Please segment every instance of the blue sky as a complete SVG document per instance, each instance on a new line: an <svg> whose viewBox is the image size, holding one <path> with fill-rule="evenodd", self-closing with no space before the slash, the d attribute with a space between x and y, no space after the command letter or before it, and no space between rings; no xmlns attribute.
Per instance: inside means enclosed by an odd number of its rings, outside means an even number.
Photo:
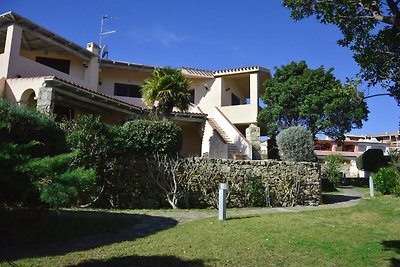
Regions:
<svg viewBox="0 0 400 267"><path fill-rule="evenodd" d="M214 1L208 0L196 1L172 0L168 1L158 0L116 0L112 1L100 0L71 0L67 1L39 0L32 1L22 0L0 0L0 12L14 11L40 25L82 46L91 41L99 43L100 19L103 14L120 18L107 20L105 26L106 30L117 30L117 32L105 37L103 43L109 45L110 59L159 66L188 67L213 70L257 65L271 68L295 61L305 60L312 69L322 65L326 68L334 68L335 76L343 81L348 77L354 77L359 70L350 51L337 45L336 41L340 36L340 32L332 25L323 25L312 19L296 22L291 19L289 10L282 7L279 0L226 0ZM370 114L362 129L352 130L353 134L369 134L398 131L400 108L392 98L388 97L368 98ZM362 86L361 90L365 90L367 94L381 93L382 89Z"/></svg>

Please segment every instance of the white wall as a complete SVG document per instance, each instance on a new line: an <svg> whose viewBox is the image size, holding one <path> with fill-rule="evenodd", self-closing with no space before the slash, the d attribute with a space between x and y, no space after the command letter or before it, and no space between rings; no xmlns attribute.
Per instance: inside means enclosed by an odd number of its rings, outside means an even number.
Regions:
<svg viewBox="0 0 400 267"><path fill-rule="evenodd" d="M232 123L225 117L223 113L220 112L219 108L215 107L214 109L213 116L218 125L222 128L229 138L231 140L232 140L235 145L240 151L240 152L245 154L249 160L250 159L252 158L251 144L248 141Z"/></svg>
<svg viewBox="0 0 400 267"><path fill-rule="evenodd" d="M6 99L7 99L11 102L16 102L18 103L21 99L22 94L27 90L29 89L33 89L37 97L39 93L39 90L42 86L44 82L44 78L40 77L31 77L33 78L13 79L8 79L7 78L5 87L6 89Z"/></svg>
<svg viewBox="0 0 400 267"><path fill-rule="evenodd" d="M74 56L68 55L60 55L53 52L37 51L33 51L21 50L20 52L20 56L27 58L36 63L36 57L43 57L59 59L65 60L69 60L70 62L70 68L69 75L74 77L75 78L83 81L84 79L84 74L86 69L83 65L84 62L89 63L81 59ZM44 66L43 64L37 63L39 64Z"/></svg>
<svg viewBox="0 0 400 267"><path fill-rule="evenodd" d="M101 68L99 75L99 84L98 88L99 92L109 95L121 100L135 105L143 108L147 107L141 98L126 97L120 96L114 96L114 84L119 83L130 84L142 86L144 82L151 74L147 72L139 72L130 70L126 70L107 68Z"/></svg>
<svg viewBox="0 0 400 267"><path fill-rule="evenodd" d="M220 109L229 120L234 124L249 124L253 123L256 124L257 122L257 113L254 108L250 105L239 105L237 106L226 106L220 107Z"/></svg>
<svg viewBox="0 0 400 267"><path fill-rule="evenodd" d="M228 146L224 141L213 129L208 122L209 121L206 121L202 141L202 148L201 155L203 156L207 156L213 158L222 158L227 159L228 157Z"/></svg>

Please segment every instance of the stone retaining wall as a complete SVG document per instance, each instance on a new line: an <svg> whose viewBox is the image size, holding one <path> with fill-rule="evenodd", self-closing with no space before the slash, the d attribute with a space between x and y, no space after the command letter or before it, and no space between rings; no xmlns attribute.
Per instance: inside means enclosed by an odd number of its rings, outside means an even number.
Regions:
<svg viewBox="0 0 400 267"><path fill-rule="evenodd" d="M216 193L219 182L228 182L229 186L228 197L228 206L233 207L239 207L248 206L248 200L249 194L248 185L251 177L261 179L261 191L265 192L265 206L319 205L321 201L321 169L320 164L316 163L300 162L286 162L271 160L234 160L216 159L196 158L195 161L199 162L203 161L203 165L208 165L200 168L195 180L191 182L195 185L202 185L202 188L193 188L193 190L198 192L197 197L204 204L215 207L217 198Z"/></svg>

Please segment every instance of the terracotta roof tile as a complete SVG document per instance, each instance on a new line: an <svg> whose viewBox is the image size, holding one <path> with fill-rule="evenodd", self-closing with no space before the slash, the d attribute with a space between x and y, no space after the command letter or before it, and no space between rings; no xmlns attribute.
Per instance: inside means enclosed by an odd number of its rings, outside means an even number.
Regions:
<svg viewBox="0 0 400 267"><path fill-rule="evenodd" d="M262 71L267 72L269 69L263 67L257 66L249 66L247 67L233 68L229 69L219 70L214 71L214 75L219 75L230 74L246 72L251 72Z"/></svg>
<svg viewBox="0 0 400 267"><path fill-rule="evenodd" d="M127 105L134 109L139 110L145 110L140 107L133 105L129 103L115 98L109 95L105 94L99 92L82 86L76 83L60 78L56 76L45 76L43 77L45 81L51 81L53 80L62 82L73 86L83 90L91 93L108 99L122 104Z"/></svg>
<svg viewBox="0 0 400 267"><path fill-rule="evenodd" d="M214 77L214 72L212 71L199 69L186 67L183 67L182 70L184 74L192 75L197 76L207 77L212 78Z"/></svg>

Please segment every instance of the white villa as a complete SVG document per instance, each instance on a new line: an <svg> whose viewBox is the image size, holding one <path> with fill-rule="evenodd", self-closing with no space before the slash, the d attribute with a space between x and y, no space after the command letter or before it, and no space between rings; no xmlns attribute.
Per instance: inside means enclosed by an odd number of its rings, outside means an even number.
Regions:
<svg viewBox="0 0 400 267"><path fill-rule="evenodd" d="M91 42L84 48L48 30L13 12L0 15L0 97L22 106L35 108L44 113L69 118L75 118L82 114L90 114L99 115L104 122L120 124L131 118L148 115L149 110L141 98L140 87L156 67L118 61L99 59L99 46ZM259 110L259 97L263 92L263 81L272 78L268 68L254 66L212 71L189 68L181 68L182 73L190 80L193 105L188 112L173 111L171 119L182 128L184 135L182 155L208 156L218 158L230 158L238 156L248 159L259 158L257 151L260 147L260 129L257 125L257 117Z"/></svg>

